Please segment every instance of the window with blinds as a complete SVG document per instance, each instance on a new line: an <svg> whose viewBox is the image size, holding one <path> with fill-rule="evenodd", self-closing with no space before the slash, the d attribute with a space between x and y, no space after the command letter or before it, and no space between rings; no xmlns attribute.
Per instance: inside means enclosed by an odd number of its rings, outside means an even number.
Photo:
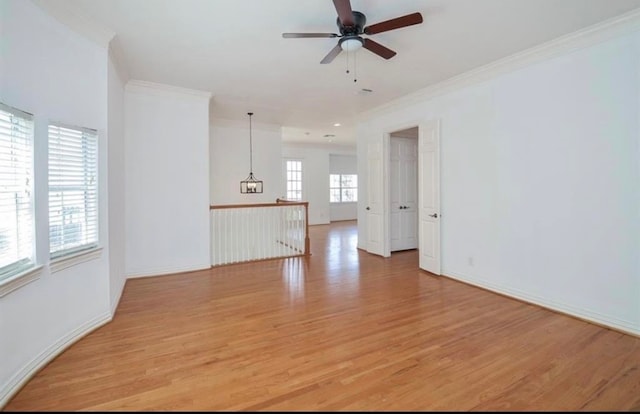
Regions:
<svg viewBox="0 0 640 414"><path fill-rule="evenodd" d="M98 167L97 154L97 132L91 129L54 124L50 124L48 131L49 155L48 159L49 181L49 228L50 254L53 259L95 247L98 243L98 197L97 174Z"/></svg>
<svg viewBox="0 0 640 414"><path fill-rule="evenodd" d="M33 185L33 119L31 115L0 103L0 282L24 271L33 266L35 262L34 252Z"/></svg>

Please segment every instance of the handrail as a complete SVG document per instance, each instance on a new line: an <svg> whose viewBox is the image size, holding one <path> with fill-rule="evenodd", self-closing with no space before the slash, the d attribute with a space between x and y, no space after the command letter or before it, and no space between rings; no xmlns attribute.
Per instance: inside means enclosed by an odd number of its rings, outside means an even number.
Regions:
<svg viewBox="0 0 640 414"><path fill-rule="evenodd" d="M214 205L210 205L210 210L217 209L242 208L267 207L281 207L284 202L288 205L302 205L308 208L309 202L287 201L281 201L274 203L264 203L242 204L228 204Z"/></svg>
<svg viewBox="0 0 640 414"><path fill-rule="evenodd" d="M294 201L278 198L277 198L275 203L264 203L242 204L230 204L210 205L210 210L229 209L264 207L282 207L283 205L292 206L304 206L305 216L305 251L304 255L310 255L309 219L308 209L309 201Z"/></svg>

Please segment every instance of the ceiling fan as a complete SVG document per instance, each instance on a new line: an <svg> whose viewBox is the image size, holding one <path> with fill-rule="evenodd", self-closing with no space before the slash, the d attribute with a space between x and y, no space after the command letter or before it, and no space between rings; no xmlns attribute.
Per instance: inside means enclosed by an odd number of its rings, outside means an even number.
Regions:
<svg viewBox="0 0 640 414"><path fill-rule="evenodd" d="M354 51L362 47L380 56L385 59L389 59L396 55L396 52L368 38L364 38L360 35L371 35L413 25L422 23L423 19L421 14L417 12L381 22L365 27L366 22L366 18L364 14L358 11L353 11L349 0L333 0L338 16L336 19L340 34L334 33L282 33L283 38L340 38L337 45L324 57L320 63L325 64L330 63L342 50L349 51Z"/></svg>

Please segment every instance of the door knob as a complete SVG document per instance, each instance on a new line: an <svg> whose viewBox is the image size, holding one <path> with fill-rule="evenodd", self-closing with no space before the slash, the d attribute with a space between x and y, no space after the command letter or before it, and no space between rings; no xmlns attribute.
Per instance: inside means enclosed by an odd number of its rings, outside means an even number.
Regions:
<svg viewBox="0 0 640 414"><path fill-rule="evenodd" d="M431 214L428 216L435 218L439 217L438 216L438 214L436 213L432 214Z"/></svg>
<svg viewBox="0 0 640 414"><path fill-rule="evenodd" d="M370 207L368 206L367 205L366 210L370 210Z"/></svg>

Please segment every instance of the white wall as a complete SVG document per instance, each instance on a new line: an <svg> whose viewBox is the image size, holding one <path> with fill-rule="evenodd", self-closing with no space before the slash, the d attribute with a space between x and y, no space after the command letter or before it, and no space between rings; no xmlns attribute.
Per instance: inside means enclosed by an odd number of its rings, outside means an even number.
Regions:
<svg viewBox="0 0 640 414"><path fill-rule="evenodd" d="M355 155L348 155L330 154L330 159L329 174L357 174L357 157ZM330 203L330 221L353 220L357 219L357 202L352 203Z"/></svg>
<svg viewBox="0 0 640 414"><path fill-rule="evenodd" d="M0 3L0 35L2 46L0 50L0 101L9 105L34 114L35 128L34 186L36 229L36 256L39 263L45 265L40 278L0 298L0 408L28 378L71 343L92 329L110 319L107 208L107 75L108 61L107 50L81 37L47 15L30 1L5 0ZM48 250L47 125L50 120L97 129L99 137L99 175L100 243L105 249L98 258L52 273L49 268Z"/></svg>
<svg viewBox="0 0 640 414"><path fill-rule="evenodd" d="M250 157L249 116L247 115L246 123L221 119L213 119L211 124L210 137L211 142L210 155L211 170L210 189L210 204L232 204L275 203L276 199L281 196L281 166L280 162L282 153L281 130L280 126L256 122L256 113L251 121L251 133L253 145L253 172L255 177L263 182L263 194L240 194L240 182L248 177L250 170Z"/></svg>
<svg viewBox="0 0 640 414"><path fill-rule="evenodd" d="M442 270L443 274L633 333L640 334L640 152L639 148L640 130L640 34L635 32L555 57L477 84L395 108L389 107L373 114L358 126L358 146L361 193L359 208L359 239L366 240L364 205L366 198L366 145L368 140L382 139L383 132L393 127L441 118L441 190Z"/></svg>
<svg viewBox="0 0 640 414"><path fill-rule="evenodd" d="M107 79L108 85L107 93L108 105L108 147L107 151L108 163L108 220L110 288L110 303L111 313L114 314L123 290L126 278L125 273L125 187L124 116L124 86L126 82L127 75L121 67L122 66L113 55L110 48Z"/></svg>
<svg viewBox="0 0 640 414"><path fill-rule="evenodd" d="M206 268L210 266L209 207L209 133L208 106L210 97L208 93L137 81L129 81L125 88L125 160L126 182L125 190L126 232L126 273L128 277L151 276Z"/></svg>

